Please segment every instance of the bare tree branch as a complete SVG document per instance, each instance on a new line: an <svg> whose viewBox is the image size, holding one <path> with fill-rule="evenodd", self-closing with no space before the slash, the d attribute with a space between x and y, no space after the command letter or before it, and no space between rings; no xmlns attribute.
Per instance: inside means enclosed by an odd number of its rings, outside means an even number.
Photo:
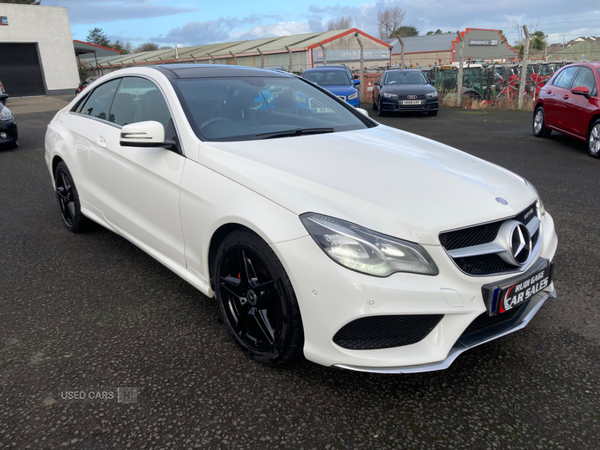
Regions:
<svg viewBox="0 0 600 450"><path fill-rule="evenodd" d="M380 39L386 39L390 38L393 32L399 28L403 21L406 13L399 7L391 7L377 12L378 28Z"/></svg>
<svg viewBox="0 0 600 450"><path fill-rule="evenodd" d="M327 27L327 31L338 30L353 28L353 21L351 16L342 16L337 19L333 19L328 22Z"/></svg>

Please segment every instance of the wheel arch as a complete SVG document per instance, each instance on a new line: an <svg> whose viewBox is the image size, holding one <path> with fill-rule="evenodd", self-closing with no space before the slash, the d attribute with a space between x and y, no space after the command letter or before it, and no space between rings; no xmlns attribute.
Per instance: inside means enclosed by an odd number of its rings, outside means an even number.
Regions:
<svg viewBox="0 0 600 450"><path fill-rule="evenodd" d="M210 287L214 292L214 283L213 272L216 260L217 252L220 245L226 237L234 231L240 229L246 229L255 232L255 231L246 226L239 223L228 223L222 225L214 231L211 237L207 256L208 258L208 272Z"/></svg>
<svg viewBox="0 0 600 450"><path fill-rule="evenodd" d="M52 160L52 179L54 180L56 169L59 163L62 162L64 163L64 161L59 155L55 155Z"/></svg>
<svg viewBox="0 0 600 450"><path fill-rule="evenodd" d="M597 120L600 120L600 112L599 114L595 114L590 120L585 138L588 139L593 125Z"/></svg>

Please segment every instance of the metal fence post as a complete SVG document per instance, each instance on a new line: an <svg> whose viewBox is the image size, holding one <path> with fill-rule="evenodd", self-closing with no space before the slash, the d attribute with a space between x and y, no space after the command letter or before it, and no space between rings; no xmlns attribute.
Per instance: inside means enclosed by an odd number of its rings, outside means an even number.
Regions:
<svg viewBox="0 0 600 450"><path fill-rule="evenodd" d="M292 52L289 46L285 46L285 49L288 51L289 55L289 63L288 72L292 73L292 64L293 66L292 57Z"/></svg>
<svg viewBox="0 0 600 450"><path fill-rule="evenodd" d="M360 39L360 34L357 32L355 32L355 36L359 44L361 50L360 51L360 79L361 89L359 89L360 102L364 101L364 94L363 96L364 88L364 49L363 44Z"/></svg>
<svg viewBox="0 0 600 450"><path fill-rule="evenodd" d="M263 52L258 48L257 49L258 52L261 56L261 66L259 67L264 68L265 66L265 61Z"/></svg>
<svg viewBox="0 0 600 450"><path fill-rule="evenodd" d="M463 57L464 49L464 41L462 36L460 32L456 32L460 41L459 61L459 65L457 81L457 85L456 106L461 108L462 99L463 77L463 63L464 55Z"/></svg>
<svg viewBox="0 0 600 450"><path fill-rule="evenodd" d="M401 37L399 36L396 37L401 45L401 69L404 69L405 48L405 45Z"/></svg>
<svg viewBox="0 0 600 450"><path fill-rule="evenodd" d="M518 97L518 109L523 110L525 89L527 81L527 67L528 63L529 51L530 36L526 25L523 25L523 29L525 34L525 39L524 56L521 68L520 84L519 88Z"/></svg>
<svg viewBox="0 0 600 450"><path fill-rule="evenodd" d="M237 56L231 51L229 51L229 52L233 58L234 60L234 65L235 65L239 64L237 62Z"/></svg>

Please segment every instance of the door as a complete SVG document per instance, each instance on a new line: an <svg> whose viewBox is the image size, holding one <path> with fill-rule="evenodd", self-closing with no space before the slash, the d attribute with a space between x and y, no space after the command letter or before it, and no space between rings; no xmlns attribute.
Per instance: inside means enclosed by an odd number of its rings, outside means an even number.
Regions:
<svg viewBox="0 0 600 450"><path fill-rule="evenodd" d="M4 85L7 94L13 97L28 96L45 95L46 93L39 60L37 48L37 44L31 43L2 43L0 46L0 79Z"/></svg>
<svg viewBox="0 0 600 450"><path fill-rule="evenodd" d="M571 92L568 99L565 101L566 111L564 122L566 130L574 134L583 139L587 139L587 134L589 122L597 107L594 103L594 98L589 99L582 95L574 94ZM598 95L596 82L594 72L588 67L582 66L572 82L571 89L582 86L587 87L592 97L596 97Z"/></svg>
<svg viewBox="0 0 600 450"><path fill-rule="evenodd" d="M547 124L563 130L565 129L565 116L567 112L566 102L571 96L570 88L571 84L579 69L579 66L568 66L562 71L547 89L547 96L544 100L545 119Z"/></svg>
<svg viewBox="0 0 600 450"><path fill-rule="evenodd" d="M156 252L180 266L185 266L183 238L179 210L179 185L186 159L179 151L175 129L168 106L160 89L150 80L138 77L124 77L118 87L106 122L95 128L91 138L93 142L90 154L91 173L97 188L98 207L102 212L106 221L127 237L139 242L143 248L151 253ZM177 142L172 149L161 147L133 147L120 144L121 126L149 120L159 121L165 128L166 140Z"/></svg>

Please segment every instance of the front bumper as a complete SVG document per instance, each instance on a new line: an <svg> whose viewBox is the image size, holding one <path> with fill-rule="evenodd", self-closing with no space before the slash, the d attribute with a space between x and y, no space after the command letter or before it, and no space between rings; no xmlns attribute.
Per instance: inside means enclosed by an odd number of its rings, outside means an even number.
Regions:
<svg viewBox="0 0 600 450"><path fill-rule="evenodd" d="M306 358L319 364L363 371L397 373L436 370L448 367L462 351L524 327L554 290L553 283L532 298L512 320L503 322L502 330L488 330L491 334L463 335L469 326L486 311L482 290L483 284L498 283L514 275L477 277L466 275L459 270L441 246L424 246L439 268L439 275L432 276L404 273L397 273L385 278L378 278L351 271L335 263L321 251L309 235L303 238L271 245L283 264L293 284L302 315L305 338L304 353ZM361 350L344 348L334 342L334 337L338 331L351 322L365 317L394 315L402 316L443 315L443 317L427 335L416 343L396 347ZM546 212L542 222L542 246L537 258L552 260L558 244L552 217Z"/></svg>
<svg viewBox="0 0 600 450"><path fill-rule="evenodd" d="M15 122L11 120L12 121L0 121L0 147L15 144L18 140L18 131L17 126Z"/></svg>
<svg viewBox="0 0 600 450"><path fill-rule="evenodd" d="M420 98L421 104L417 105L404 105L403 102L407 99L392 99L386 98L382 96L380 106L383 111L393 112L404 111L433 111L438 110L438 98Z"/></svg>

